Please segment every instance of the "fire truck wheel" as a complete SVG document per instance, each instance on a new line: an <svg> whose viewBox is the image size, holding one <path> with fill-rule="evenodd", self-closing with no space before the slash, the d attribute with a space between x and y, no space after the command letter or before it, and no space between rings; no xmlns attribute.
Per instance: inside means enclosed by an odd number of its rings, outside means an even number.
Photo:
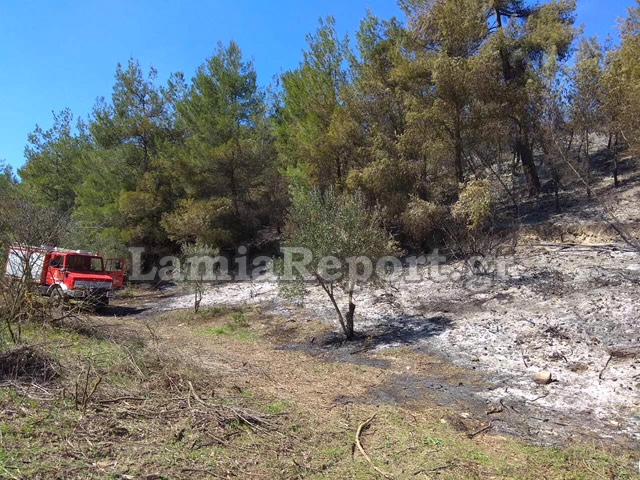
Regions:
<svg viewBox="0 0 640 480"><path fill-rule="evenodd" d="M109 306L109 299L105 294L104 296L100 296L97 300L97 303L96 308L99 309L103 309Z"/></svg>
<svg viewBox="0 0 640 480"><path fill-rule="evenodd" d="M56 307L62 306L64 303L65 297L64 299L64 294L62 290L59 286L54 286L51 291L50 294L50 300L53 306Z"/></svg>

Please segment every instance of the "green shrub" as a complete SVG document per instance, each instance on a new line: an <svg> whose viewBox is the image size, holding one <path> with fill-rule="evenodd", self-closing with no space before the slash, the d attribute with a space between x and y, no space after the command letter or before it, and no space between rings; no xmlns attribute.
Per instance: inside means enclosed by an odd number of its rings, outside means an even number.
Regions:
<svg viewBox="0 0 640 480"><path fill-rule="evenodd" d="M489 180L473 180L464 185L458 200L454 205L452 211L453 217L464 224L469 231L477 231L488 225L492 215L492 205L491 186Z"/></svg>

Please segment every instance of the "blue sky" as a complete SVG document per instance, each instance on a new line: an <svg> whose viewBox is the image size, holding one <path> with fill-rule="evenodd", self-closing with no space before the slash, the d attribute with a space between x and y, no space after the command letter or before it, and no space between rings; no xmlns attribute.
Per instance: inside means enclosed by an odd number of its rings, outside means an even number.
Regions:
<svg viewBox="0 0 640 480"><path fill-rule="evenodd" d="M0 159L17 168L24 163L23 153L28 134L38 122L43 128L51 127L51 112L70 107L76 117L88 115L98 96L110 96L116 63L124 63L133 55L145 68L152 64L158 69L160 80L164 81L170 72L183 71L189 79L195 70L213 51L218 40L225 42L234 39L239 43L246 57L253 60L262 85L267 85L275 75L298 64L305 45L305 35L317 29L317 18L333 14L340 32L353 34L368 7L379 17L387 18L401 13L394 0L171 0L2 0L0 4ZM585 24L587 35L598 35L603 41L609 33L616 35L617 18L626 14L626 7L635 4L635 0L578 0L578 24Z"/></svg>

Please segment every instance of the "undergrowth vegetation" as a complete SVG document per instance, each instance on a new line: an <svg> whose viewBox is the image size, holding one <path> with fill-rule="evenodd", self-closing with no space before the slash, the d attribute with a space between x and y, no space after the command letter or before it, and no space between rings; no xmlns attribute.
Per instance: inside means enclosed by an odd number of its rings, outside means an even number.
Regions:
<svg viewBox="0 0 640 480"><path fill-rule="evenodd" d="M601 446L578 445L570 449L531 447L517 439L466 431L453 420L453 412L446 408L430 406L418 408L389 404L374 405L367 401L366 392L391 373L368 365L351 366L279 348L286 336L279 319L264 318L259 309L202 308L197 314L190 311L169 312L134 324L120 319L97 317L67 322L64 326L30 325L24 332L24 343L3 353L0 394L0 476L13 479L68 478L375 478L374 465L398 478L484 479L489 478L633 479L631 460L605 452ZM371 465L355 449L357 427L375 412L375 418L358 439L372 460ZM317 335L315 322L294 325L298 336ZM385 355L404 356L400 350ZM6 368L10 361L16 368Z"/></svg>

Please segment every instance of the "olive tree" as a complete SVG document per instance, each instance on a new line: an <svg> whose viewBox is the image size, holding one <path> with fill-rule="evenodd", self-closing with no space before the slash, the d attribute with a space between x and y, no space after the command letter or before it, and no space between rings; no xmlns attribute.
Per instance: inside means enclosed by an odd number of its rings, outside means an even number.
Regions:
<svg viewBox="0 0 640 480"><path fill-rule="evenodd" d="M395 248L395 243L382 224L378 210L368 208L361 193L349 194L337 194L331 188L323 192L317 189L293 191L292 204L287 221L286 246L296 248L298 252L311 253L304 259L305 273L288 268L296 278L316 281L327 295L336 312L338 320L347 339L351 340L355 338L354 317L356 306L353 294L360 285L380 279L379 274L373 267L379 259L392 253ZM338 288L342 288L348 299L348 304L343 312L339 305L335 294ZM304 289L296 289L297 295L303 295Z"/></svg>

